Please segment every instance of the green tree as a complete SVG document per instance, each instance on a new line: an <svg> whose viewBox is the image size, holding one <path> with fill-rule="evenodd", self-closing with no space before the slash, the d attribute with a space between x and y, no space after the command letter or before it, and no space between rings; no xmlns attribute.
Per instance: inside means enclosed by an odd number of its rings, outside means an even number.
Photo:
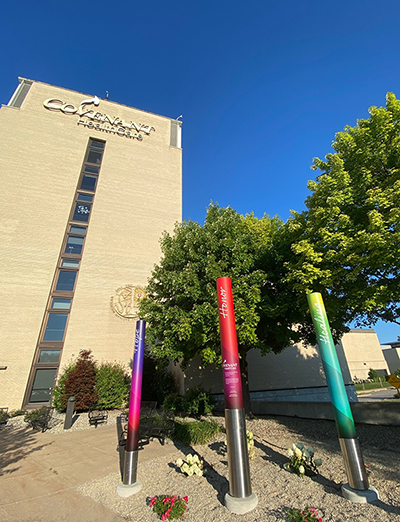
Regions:
<svg viewBox="0 0 400 522"><path fill-rule="evenodd" d="M262 296L269 290L275 292L273 281L265 268L265 252L272 243L281 225L280 219L265 217L258 219L252 215L243 216L230 208L222 208L212 203L208 209L204 226L192 221L177 224L173 236L165 233L161 240L162 260L154 269L147 288L147 299L142 300L140 314L149 324L146 337L154 355L161 359L179 361L184 365L199 354L204 364L221 364L221 357L216 282L218 277L226 276L231 278L232 283L241 371L246 411L250 412L250 404L246 355L251 348L261 349L263 354L273 350L278 352L286 346L281 333L282 325L277 325L278 310L269 316L270 306ZM287 318L283 328L287 331Z"/></svg>
<svg viewBox="0 0 400 522"><path fill-rule="evenodd" d="M293 214L286 224L286 234L292 238L292 251L285 263L285 283L298 295L313 291L319 291L323 294L330 321L337 336L347 330L346 325L353 321L359 326L373 324L379 319L400 324L400 265L398 261L400 250L400 103L393 94L388 93L385 108L370 107L370 118L358 120L356 127L346 127L343 132L338 132L332 145L334 152L327 155L324 160L314 159L313 169L321 171L315 181L310 181L308 186L312 193L306 200L307 211Z"/></svg>

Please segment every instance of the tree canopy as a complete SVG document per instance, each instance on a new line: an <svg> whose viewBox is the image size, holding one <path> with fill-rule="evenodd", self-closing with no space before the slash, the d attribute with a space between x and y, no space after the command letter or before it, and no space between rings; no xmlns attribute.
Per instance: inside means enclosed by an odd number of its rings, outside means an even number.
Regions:
<svg viewBox="0 0 400 522"><path fill-rule="evenodd" d="M400 247L400 103L393 94L388 93L385 108L370 107L370 118L358 120L356 127L347 126L343 132L338 132L332 145L335 152L327 155L324 161L315 157L313 168L320 171L316 181L309 181L308 186L312 193L306 200L307 211L293 215L286 224L287 233L293 237L292 257L286 261L286 282L298 292L320 291L324 296L331 322L339 332L344 332L346 324L356 320L357 325L373 324L379 319L395 322L399 321L400 281L399 261Z"/></svg>

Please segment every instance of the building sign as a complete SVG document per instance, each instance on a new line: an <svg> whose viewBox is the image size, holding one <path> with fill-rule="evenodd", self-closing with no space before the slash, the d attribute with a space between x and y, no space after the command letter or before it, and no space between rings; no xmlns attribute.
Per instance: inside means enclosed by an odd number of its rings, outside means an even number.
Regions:
<svg viewBox="0 0 400 522"><path fill-rule="evenodd" d="M60 112L67 115L78 115L77 125L86 127L95 130L118 135L119 136L142 141L144 135L150 135L150 131L155 131L154 127L140 123L136 124L133 120L128 121L118 117L109 115L98 111L90 106L98 107L100 103L99 97L95 96L94 98L83 100L78 107L74 105L55 98L49 98L42 103L47 110Z"/></svg>
<svg viewBox="0 0 400 522"><path fill-rule="evenodd" d="M114 295L111 299L111 309L117 316L123 319L134 319L138 317L139 301L147 296L140 286L126 285L117 289Z"/></svg>

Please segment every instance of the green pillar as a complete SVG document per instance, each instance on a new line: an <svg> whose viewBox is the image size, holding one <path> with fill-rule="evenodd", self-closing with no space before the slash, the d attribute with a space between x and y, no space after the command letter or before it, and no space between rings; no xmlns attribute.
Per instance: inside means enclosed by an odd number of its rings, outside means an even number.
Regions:
<svg viewBox="0 0 400 522"><path fill-rule="evenodd" d="M316 292L307 295L307 298L315 329L321 358L327 382L331 402L333 406L335 419L338 432L340 438L351 439L357 438L355 426L338 359L321 294Z"/></svg>

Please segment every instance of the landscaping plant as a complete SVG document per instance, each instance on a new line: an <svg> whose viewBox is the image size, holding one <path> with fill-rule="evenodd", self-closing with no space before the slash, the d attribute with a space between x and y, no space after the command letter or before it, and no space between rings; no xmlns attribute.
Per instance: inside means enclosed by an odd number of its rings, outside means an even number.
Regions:
<svg viewBox="0 0 400 522"><path fill-rule="evenodd" d="M288 449L289 460L290 461L284 464L284 469L295 473L302 477L305 475L312 475L318 473L317 467L322 465L322 459L314 459L314 449L310 446L307 450L301 442L296 444L292 444L292 447Z"/></svg>
<svg viewBox="0 0 400 522"><path fill-rule="evenodd" d="M216 434L220 433L221 429L219 425L214 421L196 421L188 422L181 420L175 420L174 434L175 438L188 445L206 444L212 440Z"/></svg>
<svg viewBox="0 0 400 522"><path fill-rule="evenodd" d="M108 362L103 362L95 368L95 394L97 394L97 403L105 409L112 409L121 408L125 406L128 400L131 382L131 378L122 364L116 362L112 363Z"/></svg>
<svg viewBox="0 0 400 522"><path fill-rule="evenodd" d="M294 522L322 522L322 516L319 515L316 509L307 507L302 511L295 508L291 510L287 510L286 513L289 521Z"/></svg>
<svg viewBox="0 0 400 522"><path fill-rule="evenodd" d="M212 414L214 409L214 399L212 395L200 386L195 388L189 389L186 393L184 399L184 410L187 416L193 416L198 418L202 415Z"/></svg>
<svg viewBox="0 0 400 522"><path fill-rule="evenodd" d="M187 508L188 498L187 496L183 497L182 498L176 495L170 496L164 495L152 497L150 501L150 507L152 507L154 512L164 521L168 519L180 518L184 516Z"/></svg>
<svg viewBox="0 0 400 522"><path fill-rule="evenodd" d="M181 470L184 473L188 476L196 475L197 476L201 476L205 473L204 464L203 460L198 457L198 455L194 455L188 454L185 461L180 458L177 459L176 464Z"/></svg>

